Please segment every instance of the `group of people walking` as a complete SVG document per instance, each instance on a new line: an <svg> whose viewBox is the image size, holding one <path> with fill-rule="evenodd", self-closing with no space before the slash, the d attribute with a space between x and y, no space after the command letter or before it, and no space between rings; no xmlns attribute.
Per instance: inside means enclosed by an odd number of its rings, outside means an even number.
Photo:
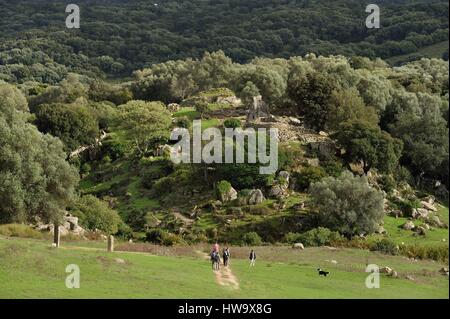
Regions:
<svg viewBox="0 0 450 319"><path fill-rule="evenodd" d="M220 254L220 247L218 243L217 242L213 245L212 249L210 257L211 257L212 266L213 270L219 270L220 268L221 261ZM228 267L231 256L230 252L229 247L225 247L222 251L222 253L223 263L224 267ZM256 263L256 254L254 250L252 249L249 256L250 262L250 267L254 267Z"/></svg>

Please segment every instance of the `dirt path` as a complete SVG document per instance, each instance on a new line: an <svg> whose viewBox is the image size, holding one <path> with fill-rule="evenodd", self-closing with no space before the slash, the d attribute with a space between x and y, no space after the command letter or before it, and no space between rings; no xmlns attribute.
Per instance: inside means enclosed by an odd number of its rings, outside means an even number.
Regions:
<svg viewBox="0 0 450 319"><path fill-rule="evenodd" d="M215 275L217 283L222 286L227 286L235 290L239 289L239 283L236 277L233 273L229 265L228 267L221 266L220 270L215 272Z"/></svg>
<svg viewBox="0 0 450 319"><path fill-rule="evenodd" d="M220 270L214 272L217 283L222 286L229 287L234 290L238 290L240 287L239 288L239 283L237 278L233 273L230 266L226 267L224 267L221 263ZM210 257L206 253L198 251L196 252L204 257L204 259L210 261Z"/></svg>

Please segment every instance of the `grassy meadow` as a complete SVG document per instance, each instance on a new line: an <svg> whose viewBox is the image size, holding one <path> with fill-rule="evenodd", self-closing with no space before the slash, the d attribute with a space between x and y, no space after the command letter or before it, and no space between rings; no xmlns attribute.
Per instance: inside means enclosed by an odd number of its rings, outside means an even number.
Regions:
<svg viewBox="0 0 450 319"><path fill-rule="evenodd" d="M108 254L104 249L106 244L98 241L64 243L59 249L51 248L49 240L27 239L0 237L0 298L273 298L364 298L449 298L448 278L439 273L439 269L446 265L432 261L414 261L405 257L389 256L362 250L321 247L297 251L287 247L257 247L258 258L256 267L250 268L246 259L249 247L233 247L231 269L238 282L238 287L220 285L205 256L208 246L199 246L166 248L144 244L149 252L132 252L118 251ZM391 278L381 275L381 289L366 289L365 282L367 275L365 268L368 262L393 268L399 273L399 278ZM70 263L80 266L81 282L79 290L65 288L65 269ZM332 273L327 278L319 277L316 271L318 266ZM119 244L118 249L122 246L126 249L130 244Z"/></svg>

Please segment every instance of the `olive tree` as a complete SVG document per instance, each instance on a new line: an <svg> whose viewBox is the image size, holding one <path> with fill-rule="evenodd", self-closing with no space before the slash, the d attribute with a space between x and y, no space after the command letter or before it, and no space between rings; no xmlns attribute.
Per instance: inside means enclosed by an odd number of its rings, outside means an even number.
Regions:
<svg viewBox="0 0 450 319"><path fill-rule="evenodd" d="M137 100L133 100L119 107L120 115L117 122L118 128L124 130L126 139L135 146L140 156L142 156L146 154L150 148L156 146L156 144L165 142L168 140L172 123L171 114L163 104L159 102L148 102Z"/></svg>
<svg viewBox="0 0 450 319"><path fill-rule="evenodd" d="M346 237L350 237L361 234L369 234L373 233L381 222L384 215L383 196L381 192L369 186L368 181L366 176L355 176L351 173L347 171L337 178L329 177L312 184L309 189L313 206L317 209L320 226L338 231Z"/></svg>
<svg viewBox="0 0 450 319"><path fill-rule="evenodd" d="M73 195L74 189L78 182L78 172L66 160L66 155L63 149L63 145L59 139L47 134L43 134L33 125L26 120L29 116L24 97L14 88L0 85L0 91L5 92L9 98L0 98L0 222L24 222L31 221L37 217L45 221L58 222L64 214L65 209Z"/></svg>

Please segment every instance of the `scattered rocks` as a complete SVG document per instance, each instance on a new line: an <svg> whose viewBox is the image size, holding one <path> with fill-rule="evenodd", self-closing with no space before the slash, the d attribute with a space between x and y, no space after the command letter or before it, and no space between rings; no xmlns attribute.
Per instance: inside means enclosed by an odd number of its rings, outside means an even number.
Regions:
<svg viewBox="0 0 450 319"><path fill-rule="evenodd" d="M320 165L320 160L317 158L308 158L304 160L306 161L305 162L309 165L307 166L315 167L319 167Z"/></svg>
<svg viewBox="0 0 450 319"><path fill-rule="evenodd" d="M305 249L304 245L301 243L297 243L293 244L292 248L294 249L303 250Z"/></svg>
<svg viewBox="0 0 450 319"><path fill-rule="evenodd" d="M125 260L124 260L120 258L116 258L114 259L116 263L121 264L125 264L126 263Z"/></svg>
<svg viewBox="0 0 450 319"><path fill-rule="evenodd" d="M273 197L278 198L285 196L286 192L286 189L280 185L273 185L269 191L269 197Z"/></svg>
<svg viewBox="0 0 450 319"><path fill-rule="evenodd" d="M434 205L435 203L435 197L431 195L426 197L422 200L422 201L426 202L431 205Z"/></svg>
<svg viewBox="0 0 450 319"><path fill-rule="evenodd" d="M396 278L398 277L398 273L393 269L389 267L385 266L387 267L384 267L380 269L380 273L383 273L390 277Z"/></svg>
<svg viewBox="0 0 450 319"><path fill-rule="evenodd" d="M232 187L230 187L228 191L221 194L220 195L221 199L220 197L221 202L226 203L226 202L230 202L238 198L238 192Z"/></svg>
<svg viewBox="0 0 450 319"><path fill-rule="evenodd" d="M67 213L64 217L64 219L61 225L59 225L59 231L61 236L65 236L71 234L81 237L85 235L85 229L78 225L78 217L73 216ZM34 228L39 231L47 231L52 234L54 233L54 224L52 223L48 224L44 224L38 221Z"/></svg>
<svg viewBox="0 0 450 319"><path fill-rule="evenodd" d="M415 225L414 222L410 221L408 221L401 227L405 230L411 230L415 229Z"/></svg>
<svg viewBox="0 0 450 319"><path fill-rule="evenodd" d="M391 271L391 272L386 275L393 278L397 278L398 277L398 273L394 270Z"/></svg>
<svg viewBox="0 0 450 319"><path fill-rule="evenodd" d="M441 268L439 272L443 275L448 277L449 275L449 269L448 267L445 267Z"/></svg>
<svg viewBox="0 0 450 319"><path fill-rule="evenodd" d="M383 273L388 274L392 272L393 270L393 269L387 266L384 267L380 269L380 273Z"/></svg>
<svg viewBox="0 0 450 319"><path fill-rule="evenodd" d="M289 185L290 179L290 173L286 171L280 171L278 175L278 179L280 183Z"/></svg>
<svg viewBox="0 0 450 319"><path fill-rule="evenodd" d="M257 189L253 190L249 193L248 202L249 205L257 205L262 203L265 199L263 193L260 189ZM236 199L237 197L237 192L236 194Z"/></svg>
<svg viewBox="0 0 450 319"><path fill-rule="evenodd" d="M294 125L298 125L298 126L302 125L302 123L300 119L292 117L289 117L289 122Z"/></svg>
<svg viewBox="0 0 450 319"><path fill-rule="evenodd" d="M387 234L387 232L383 226L379 226L378 229L375 230L375 233L380 234Z"/></svg>
<svg viewBox="0 0 450 319"><path fill-rule="evenodd" d="M415 278L409 275L405 277L407 278L406 279L411 281L415 281Z"/></svg>
<svg viewBox="0 0 450 319"><path fill-rule="evenodd" d="M226 97L220 96L218 97L217 98L216 103L223 104L229 104L235 107L240 106L242 103L241 99L240 99L235 96L228 96Z"/></svg>
<svg viewBox="0 0 450 319"><path fill-rule="evenodd" d="M403 213L399 210L394 210L392 211L391 211L387 214L391 216L392 216L396 218L403 217Z"/></svg>
<svg viewBox="0 0 450 319"><path fill-rule="evenodd" d="M412 214L412 218L416 219L421 218L427 218L429 216L430 212L429 210L421 208L416 208L418 209L413 209Z"/></svg>
<svg viewBox="0 0 450 319"><path fill-rule="evenodd" d="M422 206L427 210L435 212L437 212L437 208L432 204L428 203L430 202L425 201L421 201Z"/></svg>
<svg viewBox="0 0 450 319"><path fill-rule="evenodd" d="M420 235L421 236L425 236L426 234L426 229L422 226L417 226L415 229L416 234Z"/></svg>

